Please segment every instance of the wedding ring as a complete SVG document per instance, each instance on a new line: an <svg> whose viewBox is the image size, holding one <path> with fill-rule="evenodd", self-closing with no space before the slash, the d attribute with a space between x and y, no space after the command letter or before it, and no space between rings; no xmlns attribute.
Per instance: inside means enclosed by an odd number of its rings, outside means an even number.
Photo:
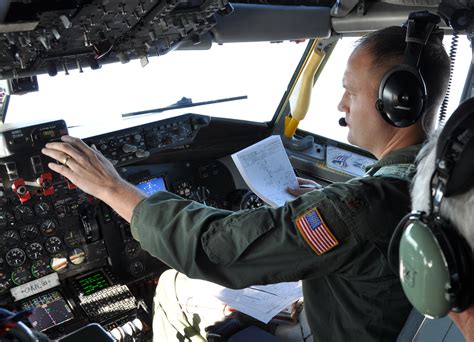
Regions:
<svg viewBox="0 0 474 342"><path fill-rule="evenodd" d="M62 161L62 164L67 167L67 164L68 162L71 158L71 156L67 155L66 156Z"/></svg>

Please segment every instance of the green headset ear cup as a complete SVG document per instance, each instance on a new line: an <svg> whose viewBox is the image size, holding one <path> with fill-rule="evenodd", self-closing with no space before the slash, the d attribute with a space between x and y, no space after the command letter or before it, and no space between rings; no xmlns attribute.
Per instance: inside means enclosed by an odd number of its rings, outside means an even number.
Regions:
<svg viewBox="0 0 474 342"><path fill-rule="evenodd" d="M403 289L408 299L415 308L421 313L431 318L437 318L445 316L452 308L452 299L448 294L451 287L451 279L447 261L436 238L432 233L429 227L420 220L413 220L408 223L400 241L399 253L400 271L400 277Z"/></svg>

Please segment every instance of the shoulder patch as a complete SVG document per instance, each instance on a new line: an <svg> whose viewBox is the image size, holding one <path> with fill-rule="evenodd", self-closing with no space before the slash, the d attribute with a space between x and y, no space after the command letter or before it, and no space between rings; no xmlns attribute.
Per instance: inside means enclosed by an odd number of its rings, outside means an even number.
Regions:
<svg viewBox="0 0 474 342"><path fill-rule="evenodd" d="M324 222L317 208L312 208L295 219L295 223L303 237L310 246L316 253L319 256L324 254L338 245L340 245L338 241Z"/></svg>

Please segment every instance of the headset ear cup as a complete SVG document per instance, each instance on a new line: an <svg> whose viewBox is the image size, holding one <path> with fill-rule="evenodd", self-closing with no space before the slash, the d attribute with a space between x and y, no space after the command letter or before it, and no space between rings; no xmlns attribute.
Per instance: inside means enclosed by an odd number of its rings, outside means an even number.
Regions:
<svg viewBox="0 0 474 342"><path fill-rule="evenodd" d="M464 310L472 304L472 297L471 293L473 284L471 275L470 274L472 270L472 254L471 249L466 240L454 230L450 223L442 219L443 224L438 228L442 234L437 233L439 240L450 269L451 281L451 291L448 295L452 296L453 305L452 310L456 312L460 312ZM438 236L443 236L442 239Z"/></svg>
<svg viewBox="0 0 474 342"><path fill-rule="evenodd" d="M429 216L422 215L419 217L408 221L406 225L400 241L399 255L400 277L402 287L408 299L415 308L421 313L431 318L437 318L445 316L451 309L453 304L453 296L446 296L446 289L451 287L451 280L450 271L443 251L439 244L438 239L432 231L433 221Z"/></svg>
<svg viewBox="0 0 474 342"><path fill-rule="evenodd" d="M461 312L471 305L473 301L471 293L473 284L471 273L472 269L472 252L466 240L458 234L448 221L438 216L421 214L417 216L411 216L406 225L400 241L400 279L406 296L417 310L428 317L437 318L442 317L451 311Z"/></svg>
<svg viewBox="0 0 474 342"><path fill-rule="evenodd" d="M376 109L380 112L385 121L394 126L399 127L407 127L417 122L423 113L426 97L426 90L424 82L417 69L405 64L403 64L390 69L384 76L380 84L378 98L375 105Z"/></svg>

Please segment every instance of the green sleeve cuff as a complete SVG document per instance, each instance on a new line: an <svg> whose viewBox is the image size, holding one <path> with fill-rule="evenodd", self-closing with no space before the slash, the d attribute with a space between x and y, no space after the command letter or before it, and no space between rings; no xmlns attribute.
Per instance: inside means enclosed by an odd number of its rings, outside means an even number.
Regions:
<svg viewBox="0 0 474 342"><path fill-rule="evenodd" d="M140 237L139 230L137 222L144 203L147 199L148 198L144 198L137 204L133 210L132 217L130 225L132 235L135 240L140 241Z"/></svg>
<svg viewBox="0 0 474 342"><path fill-rule="evenodd" d="M132 235L134 239L140 242L140 228L143 223L140 224L141 219L143 221L143 216L150 215L150 206L159 202L164 201L171 199L183 199L180 197L172 193L165 191L160 191L152 195L141 200L136 206L133 210L130 226ZM147 222L146 218L144 222ZM156 211L157 209L152 210Z"/></svg>

